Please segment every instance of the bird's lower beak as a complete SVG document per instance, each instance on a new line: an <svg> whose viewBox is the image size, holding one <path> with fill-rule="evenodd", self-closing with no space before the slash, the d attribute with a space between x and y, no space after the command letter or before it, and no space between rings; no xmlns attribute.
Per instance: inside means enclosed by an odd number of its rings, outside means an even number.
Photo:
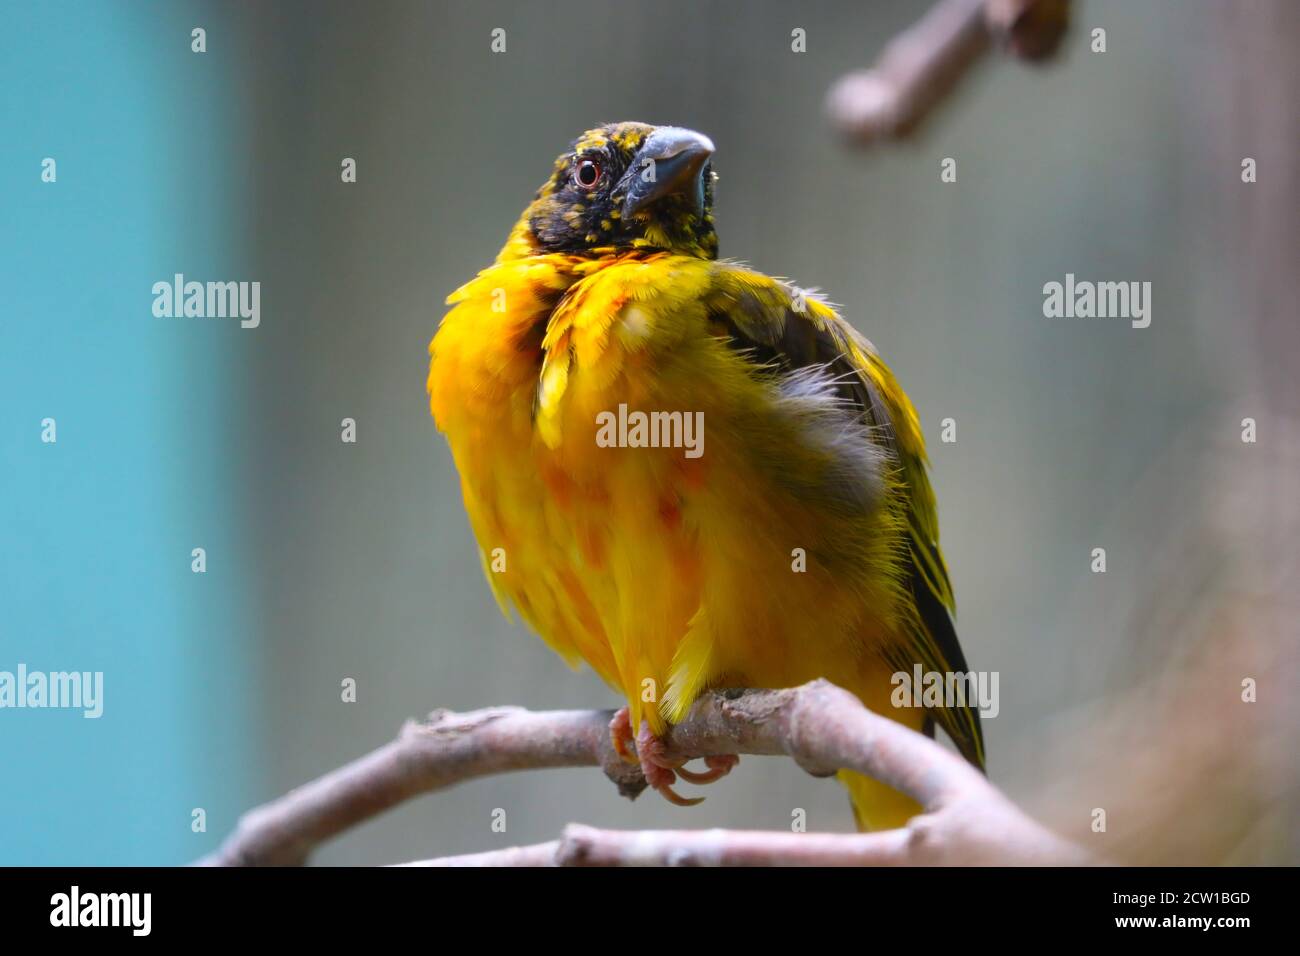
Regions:
<svg viewBox="0 0 1300 956"><path fill-rule="evenodd" d="M672 127L662 127L655 130L644 142L633 165L633 176L622 208L625 219L654 201L669 195L681 195L692 204L697 215L702 214L704 203L704 172L715 146L708 137L688 129Z"/></svg>

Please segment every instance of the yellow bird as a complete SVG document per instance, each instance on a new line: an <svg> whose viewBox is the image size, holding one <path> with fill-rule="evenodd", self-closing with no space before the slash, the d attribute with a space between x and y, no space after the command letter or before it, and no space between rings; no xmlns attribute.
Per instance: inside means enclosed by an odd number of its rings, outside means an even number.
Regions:
<svg viewBox="0 0 1300 956"><path fill-rule="evenodd" d="M967 671L949 615L953 608L918 418L906 394L868 341L817 296L717 256L711 140L691 130L623 122L589 130L560 156L493 263L448 298L449 309L432 343L428 387L433 417L449 443L488 580L508 617L512 608L574 667L584 661L628 701L610 728L621 753L632 743L649 783L676 803L675 777L706 783L728 772L736 758L712 758L707 772L691 772L664 758L660 738L706 688L789 687L821 676L857 694L869 708L929 734L939 722L969 761L983 767L979 714L967 702L929 708L892 706L895 674ZM860 828L900 825L919 808L905 796L863 776L842 772Z"/></svg>

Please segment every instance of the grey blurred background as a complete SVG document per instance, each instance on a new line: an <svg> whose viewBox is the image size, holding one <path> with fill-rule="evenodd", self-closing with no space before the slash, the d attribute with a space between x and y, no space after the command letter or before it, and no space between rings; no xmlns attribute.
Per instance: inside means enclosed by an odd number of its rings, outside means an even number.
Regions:
<svg viewBox="0 0 1300 956"><path fill-rule="evenodd" d="M228 331L218 366L191 351L192 373L232 397L221 426L185 436L230 469L225 517L239 529L241 580L225 597L248 605L248 628L228 637L246 647L251 672L228 677L245 734L219 757L249 775L240 800L265 801L387 741L407 717L509 702L534 708L615 707L619 701L589 672L573 673L528 630L503 620L482 577L450 456L427 411L425 355L448 293L489 262L556 155L580 132L601 122L631 119L697 128L715 139L721 254L825 292L890 361L918 408L930 446L942 533L958 600L957 629L973 668L1001 672L1001 714L986 725L991 777L1022 799L1040 774L1033 734L1048 721L1126 684L1146 652L1128 643L1135 603L1172 555L1157 543L1184 474L1166 455L1205 434L1233 439L1267 381L1243 296L1259 263L1228 226L1239 203L1261 211L1294 200L1294 138L1224 140L1231 116L1252 108L1223 85L1244 52L1222 50L1223 3L1083 1L1060 56L1042 69L991 56L912 142L860 152L843 146L821 116L826 88L845 71L869 65L885 43L929 6L919 2L565 3L279 3L156 8L130 24L156 42L184 42L190 25L207 25L210 60L224 61L219 105L186 121L221 129L209 160L234 181L216 201L234 217L243 277L262 281L262 327ZM748 758L694 810L677 809L651 795L629 804L594 770L498 776L415 801L334 841L315 858L322 863L381 863L551 839L569 820L616 827L788 827L794 807L807 809L809 829L851 830L843 791L778 759ZM1041 286L1070 272L1082 279L1151 281L1154 320L1142 331L1121 320L1047 320ZM197 857L231 829L239 806L232 800L191 843ZM193 166L169 171L197 194L212 188ZM1240 157L1258 158L1260 182L1240 182ZM1108 574L1089 573L1092 548L1107 548ZM1092 27L1107 29L1108 52L1088 52ZM942 158L958 159L958 183L939 182ZM358 422L357 444L339 442L341 418ZM340 183L342 158L357 159L358 183ZM507 30L507 53L489 52L492 28ZM939 442L940 421L957 420L957 443ZM807 30L807 53L790 52L792 28ZM357 703L340 701L341 680L357 680ZM495 807L507 811L507 833L490 829Z"/></svg>

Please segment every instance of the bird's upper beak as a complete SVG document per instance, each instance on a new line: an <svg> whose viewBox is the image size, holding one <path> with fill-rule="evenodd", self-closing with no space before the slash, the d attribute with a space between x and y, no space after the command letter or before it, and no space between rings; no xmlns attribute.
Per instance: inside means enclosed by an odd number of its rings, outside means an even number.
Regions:
<svg viewBox="0 0 1300 956"><path fill-rule="evenodd" d="M704 170L714 150L714 145L708 137L691 130L674 127L660 127L651 134L642 145L633 164L630 183L623 206L624 219L658 199L673 194L681 195L693 204L696 214L703 214L704 198Z"/></svg>

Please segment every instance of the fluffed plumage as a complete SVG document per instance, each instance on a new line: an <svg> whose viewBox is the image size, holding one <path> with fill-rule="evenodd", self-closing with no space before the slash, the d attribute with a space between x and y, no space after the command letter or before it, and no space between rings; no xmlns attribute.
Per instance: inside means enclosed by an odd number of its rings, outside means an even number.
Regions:
<svg viewBox="0 0 1300 956"><path fill-rule="evenodd" d="M852 691L876 711L927 733L938 720L969 761L984 764L978 713L969 706L923 710L891 707L891 675L920 663L928 672L967 670L950 618L953 597L941 552L922 434L910 400L870 344L820 298L716 256L710 141L689 131L626 122L591 130L563 154L492 265L448 297L449 310L432 344L428 386L433 416L449 442L489 582L507 615L512 608L568 662L588 664L627 699L632 724L660 735L705 689L730 686L785 687L822 676ZM602 447L599 422L620 407L645 412L703 414L702 455L689 457L681 447ZM912 801L867 778L842 773L861 827L897 826L916 810Z"/></svg>

